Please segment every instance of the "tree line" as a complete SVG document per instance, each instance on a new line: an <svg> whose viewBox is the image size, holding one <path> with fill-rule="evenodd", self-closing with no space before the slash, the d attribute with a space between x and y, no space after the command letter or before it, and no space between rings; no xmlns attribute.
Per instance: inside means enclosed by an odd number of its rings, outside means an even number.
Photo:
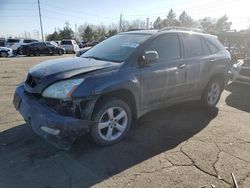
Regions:
<svg viewBox="0 0 250 188"><path fill-rule="evenodd" d="M145 29L148 27L151 29L160 29L166 27L176 26L181 27L187 27L198 28L203 30L208 33L217 34L231 29L232 22L229 22L229 18L225 15L217 19L216 18L208 17L202 18L204 19L195 20L189 15L184 10L178 17L172 8L164 18L159 17L153 22L150 27L146 22L138 19L130 21L120 18L119 24L110 24L109 26L88 24L80 25L78 29L78 32L74 33L67 21L63 29L59 29L51 34L47 35L46 40L50 41L52 40L73 39L73 38L78 40L87 42L94 41L101 41L120 32L136 29Z"/></svg>

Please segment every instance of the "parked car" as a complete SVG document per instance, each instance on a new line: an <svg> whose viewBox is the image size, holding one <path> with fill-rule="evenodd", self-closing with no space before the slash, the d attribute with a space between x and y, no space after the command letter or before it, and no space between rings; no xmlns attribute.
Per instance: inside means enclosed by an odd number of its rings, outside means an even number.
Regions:
<svg viewBox="0 0 250 188"><path fill-rule="evenodd" d="M38 56L42 54L51 55L57 54L60 55L64 54L64 50L60 47L58 47L51 42L35 42L30 44L24 45L22 45L19 50L19 54L21 55L25 55L29 56L31 55Z"/></svg>
<svg viewBox="0 0 250 188"><path fill-rule="evenodd" d="M0 38L0 47L4 47L5 45L6 39L4 38Z"/></svg>
<svg viewBox="0 0 250 188"><path fill-rule="evenodd" d="M105 40L85 53L79 58L51 60L35 66L29 70L25 83L19 85L16 89L14 97L14 106L38 135L62 148L68 149L75 139L88 131L96 143L102 145L108 145L116 143L124 138L131 127L133 121L150 111L190 100L200 100L202 105L207 108L213 108L218 102L225 85L228 81L228 72L230 68L230 54L214 36L208 34L171 29L164 29L160 30L150 30L132 31L118 34Z"/></svg>
<svg viewBox="0 0 250 188"><path fill-rule="evenodd" d="M80 48L76 53L76 57L79 57L86 52L91 48L93 47L83 47L85 48Z"/></svg>
<svg viewBox="0 0 250 188"><path fill-rule="evenodd" d="M66 53L76 53L77 51L78 49L79 51L79 47L75 40L70 40L64 39L63 41L62 39L60 46L65 49Z"/></svg>
<svg viewBox="0 0 250 188"><path fill-rule="evenodd" d="M238 62L232 66L232 67L229 73L230 73L232 81L235 82L246 84L250 84L250 60L238 60Z"/></svg>
<svg viewBox="0 0 250 188"><path fill-rule="evenodd" d="M5 44L5 47L11 48L13 50L13 54L17 55L19 52L19 47L24 44L28 44L33 42L37 42L37 40L31 39L14 39L11 38L7 39L7 40Z"/></svg>
<svg viewBox="0 0 250 188"><path fill-rule="evenodd" d="M5 47L0 47L0 57L9 57L13 56L13 50L9 48Z"/></svg>
<svg viewBox="0 0 250 188"><path fill-rule="evenodd" d="M94 41L90 42L85 42L81 44L81 48L90 47L92 47L98 44L100 42Z"/></svg>

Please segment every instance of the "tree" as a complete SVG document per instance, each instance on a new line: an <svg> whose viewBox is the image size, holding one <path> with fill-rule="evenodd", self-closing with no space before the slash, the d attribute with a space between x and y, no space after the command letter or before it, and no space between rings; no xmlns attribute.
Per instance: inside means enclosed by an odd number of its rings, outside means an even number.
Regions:
<svg viewBox="0 0 250 188"><path fill-rule="evenodd" d="M56 30L54 33L48 35L46 38L47 41L54 41L61 40L60 36Z"/></svg>
<svg viewBox="0 0 250 188"><path fill-rule="evenodd" d="M59 31L59 35L61 39L72 39L74 35L74 33L72 29L70 27L68 22L66 22L64 28L63 29Z"/></svg>
<svg viewBox="0 0 250 188"><path fill-rule="evenodd" d="M110 37L116 35L118 33L117 29L109 29L108 32L107 37Z"/></svg>
<svg viewBox="0 0 250 188"><path fill-rule="evenodd" d="M228 20L229 18L225 15L223 16L217 20L217 22L215 26L215 31L218 33L225 31L230 30L232 23L233 22L228 22Z"/></svg>
<svg viewBox="0 0 250 188"><path fill-rule="evenodd" d="M105 35L107 35L106 32L105 26L101 25L98 26L97 25L93 32L93 40L97 41L101 41L105 39L106 39L107 36Z"/></svg>
<svg viewBox="0 0 250 188"><path fill-rule="evenodd" d="M213 20L213 19L209 17L207 17L203 18L200 22L200 25L201 29L208 33L214 33L215 29L216 20Z"/></svg>
<svg viewBox="0 0 250 188"><path fill-rule="evenodd" d="M176 20L176 15L173 10L174 9L170 9L169 13L168 11L167 19L164 20L165 23L162 25L167 26L178 26L179 24L177 18Z"/></svg>
<svg viewBox="0 0 250 188"><path fill-rule="evenodd" d="M84 32L84 35L81 37L83 37L83 41L90 42L88 41L92 41L93 37L93 30L88 24Z"/></svg>
<svg viewBox="0 0 250 188"><path fill-rule="evenodd" d="M154 21L153 26L155 29L161 29L163 24L162 25L162 21L160 17L159 17Z"/></svg>
<svg viewBox="0 0 250 188"><path fill-rule="evenodd" d="M185 27L193 27L195 23L193 19L190 17L192 16L190 16L184 11L180 14L179 19L179 25Z"/></svg>

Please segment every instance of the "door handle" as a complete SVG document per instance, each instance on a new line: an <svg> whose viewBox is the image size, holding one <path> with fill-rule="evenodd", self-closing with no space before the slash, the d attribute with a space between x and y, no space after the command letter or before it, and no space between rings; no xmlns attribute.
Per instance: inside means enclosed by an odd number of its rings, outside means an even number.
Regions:
<svg viewBox="0 0 250 188"><path fill-rule="evenodd" d="M186 64L184 63L182 63L178 65L178 68L182 69L186 67Z"/></svg>
<svg viewBox="0 0 250 188"><path fill-rule="evenodd" d="M215 59L210 59L209 62L211 63L213 63L217 60Z"/></svg>

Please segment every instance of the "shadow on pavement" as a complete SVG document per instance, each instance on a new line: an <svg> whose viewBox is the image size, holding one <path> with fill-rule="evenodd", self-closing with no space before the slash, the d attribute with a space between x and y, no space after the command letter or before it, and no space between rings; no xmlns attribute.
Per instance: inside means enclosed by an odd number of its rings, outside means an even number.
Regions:
<svg viewBox="0 0 250 188"><path fill-rule="evenodd" d="M231 92L231 93L226 99L226 104L231 107L236 108L243 111L250 112L250 85L247 85L235 83L231 83L225 88L226 90Z"/></svg>
<svg viewBox="0 0 250 188"><path fill-rule="evenodd" d="M48 188L61 187L88 187L96 184L110 177L161 153L174 148L181 143L199 132L207 126L211 120L217 116L218 108L208 111L203 109L192 103L184 104L165 109L152 112L142 117L126 138L121 142L115 145L107 147L99 147L90 142L88 135L78 139L69 152L60 151L35 135L29 127L24 124L0 133L0 187L44 187Z"/></svg>

